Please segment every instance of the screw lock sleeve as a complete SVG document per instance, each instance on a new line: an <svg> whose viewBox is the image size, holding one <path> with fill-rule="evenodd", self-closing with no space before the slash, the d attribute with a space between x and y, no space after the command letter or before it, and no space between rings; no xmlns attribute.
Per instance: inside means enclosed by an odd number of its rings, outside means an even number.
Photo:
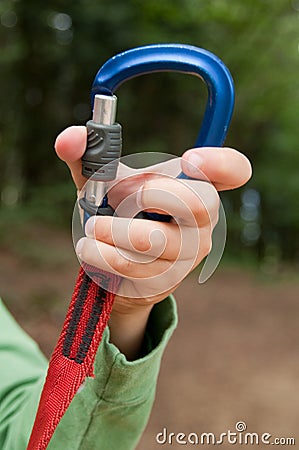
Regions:
<svg viewBox="0 0 299 450"><path fill-rule="evenodd" d="M91 120L86 123L87 131L87 147L85 153L82 158L82 174L87 178L92 177L96 181L109 181L115 179L122 146L121 125L117 123L110 125L99 124Z"/></svg>

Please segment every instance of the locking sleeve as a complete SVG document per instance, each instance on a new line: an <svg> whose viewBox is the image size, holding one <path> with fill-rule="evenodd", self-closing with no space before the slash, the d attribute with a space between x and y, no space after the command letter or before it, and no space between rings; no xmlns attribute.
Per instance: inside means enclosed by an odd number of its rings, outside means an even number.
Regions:
<svg viewBox="0 0 299 450"><path fill-rule="evenodd" d="M90 178L92 175L94 181L109 181L115 179L119 160L121 153L122 142L121 131L121 125L117 123L110 125L96 123L94 120L89 120L86 125L87 129L87 147L85 153L82 158L82 173L86 178Z"/></svg>

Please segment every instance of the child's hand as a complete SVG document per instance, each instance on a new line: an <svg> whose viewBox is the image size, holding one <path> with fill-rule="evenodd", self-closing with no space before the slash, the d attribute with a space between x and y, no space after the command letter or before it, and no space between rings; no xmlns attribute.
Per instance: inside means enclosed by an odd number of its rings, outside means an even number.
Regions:
<svg viewBox="0 0 299 450"><path fill-rule="evenodd" d="M207 178L215 187L219 191L233 189L237 188L245 184L251 178L251 166L249 161L242 153L230 148L214 148L197 148L188 150L182 155L184 172L189 176L193 178L201 177L203 172ZM55 144L55 148L58 155L62 160L66 162L70 170L75 184L80 191L86 182L86 178L81 174L81 158L85 152L87 136L86 128L83 126L75 126L65 129L57 138ZM200 172L193 172L194 168L200 169Z"/></svg>
<svg viewBox="0 0 299 450"><path fill-rule="evenodd" d="M218 219L219 199L217 190L233 189L246 183L251 175L251 166L245 156L235 150L226 148L199 148L186 151L182 158L146 170L136 171L121 166L120 179L116 180L109 193L109 202L118 212L119 217L93 217L86 223L86 238L81 239L76 249L80 259L99 268L119 274L123 279L115 300L111 319L112 335L114 341L127 356L134 357L142 339L148 316L152 306L174 291L182 280L210 252L212 231ZM81 174L81 159L86 147L86 127L72 127L67 129L58 136L55 146L58 156L68 164L77 188L81 190L86 180ZM150 220L130 219L135 215L126 215L126 211L137 207L142 210L167 213L175 218L169 224ZM190 177L208 181L199 181L179 180L168 176L169 167L178 172L182 169Z"/></svg>

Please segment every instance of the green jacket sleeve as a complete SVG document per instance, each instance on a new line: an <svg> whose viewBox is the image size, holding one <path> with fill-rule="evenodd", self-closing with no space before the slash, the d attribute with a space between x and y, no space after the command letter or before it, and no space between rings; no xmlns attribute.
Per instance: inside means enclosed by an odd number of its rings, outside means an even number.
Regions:
<svg viewBox="0 0 299 450"><path fill-rule="evenodd" d="M146 425L154 399L157 379L161 360L164 350L176 324L176 309L173 297L169 297L154 307L148 322L145 341L144 356L137 360L129 362L109 340L109 328L106 329L96 357L95 366L95 378L86 380L85 384L76 395L57 428L48 448L50 450L98 450L119 450L120 446L124 450L134 449ZM1 450L25 450L33 423L46 371L47 362L33 341L18 327L5 308L0 304L0 446ZM4 364L5 370L1 372Z"/></svg>

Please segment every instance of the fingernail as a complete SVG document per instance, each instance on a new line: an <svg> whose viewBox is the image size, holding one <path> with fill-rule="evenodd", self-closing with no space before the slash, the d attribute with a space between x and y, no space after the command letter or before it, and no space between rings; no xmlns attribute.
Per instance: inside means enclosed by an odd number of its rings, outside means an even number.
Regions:
<svg viewBox="0 0 299 450"><path fill-rule="evenodd" d="M85 227L85 235L88 237L94 237L95 229L95 222L96 218L94 217L90 217L87 221Z"/></svg>
<svg viewBox="0 0 299 450"><path fill-rule="evenodd" d="M204 161L202 156L200 155L195 151L193 152L191 152L188 154L186 159L188 164L188 170L191 174L196 175L200 174L201 173L201 169Z"/></svg>

